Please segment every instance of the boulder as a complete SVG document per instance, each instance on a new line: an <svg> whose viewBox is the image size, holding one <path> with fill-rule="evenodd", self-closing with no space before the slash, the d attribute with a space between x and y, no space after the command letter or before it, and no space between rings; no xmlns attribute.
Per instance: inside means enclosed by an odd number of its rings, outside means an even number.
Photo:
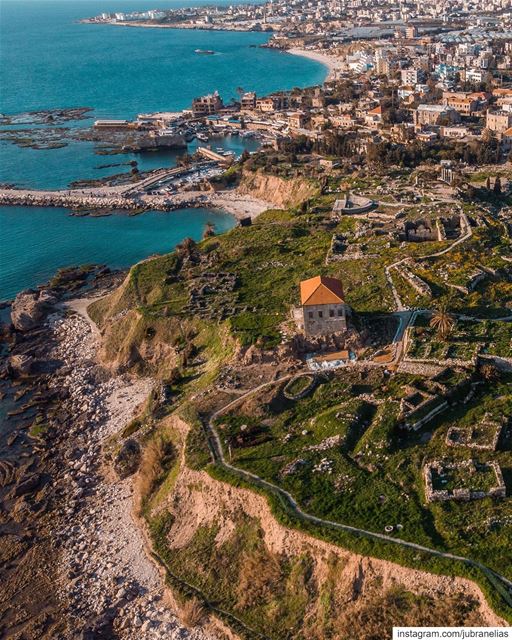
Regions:
<svg viewBox="0 0 512 640"><path fill-rule="evenodd" d="M133 439L129 439L124 442L114 461L114 468L119 477L123 479L131 475L136 472L139 466L141 457L141 449L139 443Z"/></svg>
<svg viewBox="0 0 512 640"><path fill-rule="evenodd" d="M14 496L18 497L35 492L39 488L41 484L41 476L38 474L34 474L18 483L14 489Z"/></svg>
<svg viewBox="0 0 512 640"><path fill-rule="evenodd" d="M55 297L45 290L38 291L30 290L26 290L19 293L16 297L12 305L11 312L11 319L14 326L17 331L25 332L34 329L40 324L55 302Z"/></svg>
<svg viewBox="0 0 512 640"><path fill-rule="evenodd" d="M14 377L21 376L26 376L31 374L34 362L34 360L31 356L25 355L19 354L21 355L14 355L10 356L8 360L8 365L9 371Z"/></svg>

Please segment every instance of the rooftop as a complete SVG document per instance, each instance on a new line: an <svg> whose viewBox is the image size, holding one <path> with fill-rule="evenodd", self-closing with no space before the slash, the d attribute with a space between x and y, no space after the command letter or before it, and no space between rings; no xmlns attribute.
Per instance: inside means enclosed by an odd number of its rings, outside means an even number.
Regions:
<svg viewBox="0 0 512 640"><path fill-rule="evenodd" d="M324 276L316 276L316 277L300 282L301 300L302 306L329 304L338 304L344 302L343 286L341 281L335 278Z"/></svg>

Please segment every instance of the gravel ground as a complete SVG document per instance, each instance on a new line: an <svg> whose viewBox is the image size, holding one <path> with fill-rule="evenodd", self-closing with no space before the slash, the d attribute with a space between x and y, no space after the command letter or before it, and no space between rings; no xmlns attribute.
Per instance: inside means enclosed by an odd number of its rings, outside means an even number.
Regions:
<svg viewBox="0 0 512 640"><path fill-rule="evenodd" d="M69 433L69 441L65 455L67 465L62 472L64 497L61 515L62 526L58 532L62 548L58 594L65 601L78 638L165 639L211 640L212 636L199 629L189 630L183 627L173 612L163 605L163 578L145 552L143 535L132 516L133 502L132 478L120 480L102 463L102 445L105 440L122 429L133 416L136 408L147 398L153 384L150 379L130 379L126 377L109 377L94 362L98 337L87 320L77 314L66 317L54 316L49 319L50 328L58 342L52 356L64 362L60 376L55 377L55 385L65 385L69 391L68 400L77 419Z"/></svg>

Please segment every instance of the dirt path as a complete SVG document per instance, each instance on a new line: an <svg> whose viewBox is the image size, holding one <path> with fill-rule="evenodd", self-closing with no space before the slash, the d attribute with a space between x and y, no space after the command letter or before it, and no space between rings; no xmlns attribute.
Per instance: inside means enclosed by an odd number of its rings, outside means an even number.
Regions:
<svg viewBox="0 0 512 640"><path fill-rule="evenodd" d="M234 406L248 397L271 385L277 385L289 379L289 375L277 380L258 386L214 413L210 418L205 426L207 433L209 445L214 462L222 466L253 484L269 491L280 498L296 518L318 525L347 532L354 535L389 543L426 553L435 556L455 561L480 570L488 579L491 585L502 597L508 605L512 607L512 581L501 574L480 563L469 558L441 551L395 537L384 534L366 530L347 524L322 519L303 511L291 494L280 487L252 473L234 466L226 461L220 438L214 424L215 419Z"/></svg>

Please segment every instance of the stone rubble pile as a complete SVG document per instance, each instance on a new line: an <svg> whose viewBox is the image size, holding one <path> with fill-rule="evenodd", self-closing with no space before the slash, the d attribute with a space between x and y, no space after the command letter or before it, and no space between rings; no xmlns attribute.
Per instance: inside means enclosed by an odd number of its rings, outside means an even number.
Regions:
<svg viewBox="0 0 512 640"><path fill-rule="evenodd" d="M66 604L78 638L94 638L100 629L103 637L116 637L124 640L177 639L206 640L210 638L201 629L187 630L163 603L163 580L154 564L145 553L143 534L133 518L133 491L131 478L119 480L103 465L102 446L108 438L122 429L133 416L135 410L147 397L153 386L151 380L131 380L122 377L110 378L94 361L97 342L90 325L78 315L64 317L54 314L48 318L49 327L57 345L50 356L63 364L52 383L55 387L66 387L68 392L65 402L75 417L72 427L67 435L66 464L60 475L63 497L57 534L61 548L59 596Z"/></svg>

